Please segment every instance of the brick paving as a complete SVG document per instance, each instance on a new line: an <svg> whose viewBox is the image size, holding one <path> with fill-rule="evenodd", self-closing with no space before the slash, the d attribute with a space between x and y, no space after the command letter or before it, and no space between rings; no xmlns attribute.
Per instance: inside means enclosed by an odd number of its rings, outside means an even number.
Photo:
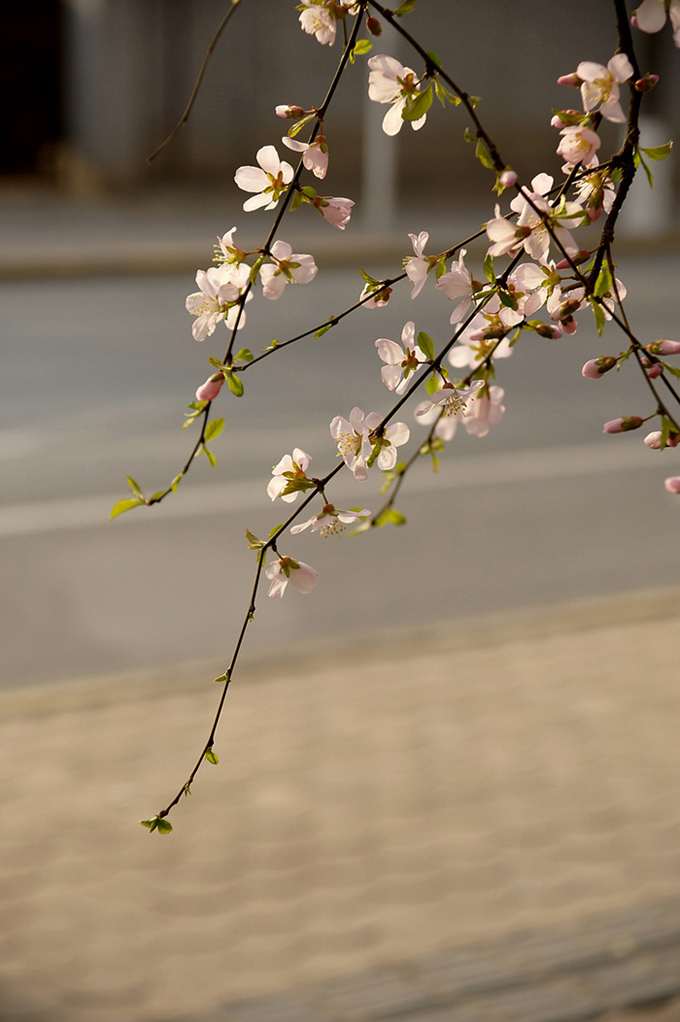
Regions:
<svg viewBox="0 0 680 1022"><path fill-rule="evenodd" d="M221 664L180 665L158 671L9 692L0 698L1 819L0 840L0 1022L392 1022L567 1022L645 1008L644 1019L677 1022L680 1012L675 1000L653 1012L653 1006L680 995L680 692L678 673L680 589L632 594L405 633L275 658L251 658L236 677L216 747L221 765L204 767L191 796L176 809L171 836L148 835L135 821L153 813L178 788L202 741L218 693L211 681Z"/></svg>

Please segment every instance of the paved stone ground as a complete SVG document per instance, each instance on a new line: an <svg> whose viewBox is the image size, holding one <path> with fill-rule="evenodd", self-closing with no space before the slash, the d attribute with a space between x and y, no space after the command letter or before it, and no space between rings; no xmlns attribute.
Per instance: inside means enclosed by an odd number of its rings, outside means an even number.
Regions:
<svg viewBox="0 0 680 1022"><path fill-rule="evenodd" d="M1 820L0 841L0 1021L5 1022L217 1022L307 1022L359 1020L563 1022L662 1001L680 991L680 686L678 682L680 591L675 588L539 610L331 648L314 647L269 659L252 659L235 678L217 745L220 766L205 765L191 797L179 804L171 836L150 835L135 822L156 812L180 785L204 738L218 691L211 681L221 664L185 665L155 672L11 692L0 699ZM673 1003L658 1019L680 1019Z"/></svg>

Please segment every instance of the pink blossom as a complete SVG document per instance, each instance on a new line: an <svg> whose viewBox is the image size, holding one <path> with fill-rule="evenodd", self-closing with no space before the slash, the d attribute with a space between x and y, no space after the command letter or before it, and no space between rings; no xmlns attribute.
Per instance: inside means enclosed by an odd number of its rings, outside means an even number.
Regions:
<svg viewBox="0 0 680 1022"><path fill-rule="evenodd" d="M399 133L404 122L402 115L407 103L420 93L420 82L415 72L392 57L384 54L380 54L370 58L367 63L370 69L368 94L370 99L381 104L392 103L391 109L386 114L382 124L383 131L388 135L393 136ZM427 114L410 123L413 130L418 130L425 124Z"/></svg>
<svg viewBox="0 0 680 1022"><path fill-rule="evenodd" d="M450 271L440 276L436 283L436 288L444 292L449 299L456 301L462 298L463 300L454 310L449 320L452 324L460 321L466 314L472 302L474 295L478 289L477 283L472 280L471 275L464 264L465 249L461 249L458 260L452 262Z"/></svg>
<svg viewBox="0 0 680 1022"><path fill-rule="evenodd" d="M668 10L672 26L674 43L680 48L680 0L670 0L670 4L664 0L643 0L642 4L633 14L631 21L634 26L647 33L654 33L660 30L665 23Z"/></svg>
<svg viewBox="0 0 680 1022"><path fill-rule="evenodd" d="M422 289L432 266L432 261L424 255L424 250L429 238L429 234L423 231L417 235L409 234L415 257L406 260L404 266L406 274L414 286L411 295L411 299L415 299Z"/></svg>
<svg viewBox="0 0 680 1022"><path fill-rule="evenodd" d="M583 126L571 125L562 129L560 133L562 139L557 148L557 153L571 166L581 163L588 167L595 154L601 144L601 140L595 132Z"/></svg>
<svg viewBox="0 0 680 1022"><path fill-rule="evenodd" d="M313 205L323 216L328 222L340 229L344 230L350 219L352 207L354 206L353 200L341 197L322 197L316 196L312 201Z"/></svg>
<svg viewBox="0 0 680 1022"><path fill-rule="evenodd" d="M319 134L313 143L309 144L287 136L282 137L282 143L289 149L303 154L302 158L304 167L313 173L317 178L322 179L326 176L329 158L325 136Z"/></svg>
<svg viewBox="0 0 680 1022"><path fill-rule="evenodd" d="M505 410L502 400L504 395L504 389L498 386L493 385L479 390L468 403L462 417L462 422L468 434L480 437L487 436L490 426L498 424Z"/></svg>
<svg viewBox="0 0 680 1022"><path fill-rule="evenodd" d="M331 422L330 427L331 435L337 444L339 453L356 478L362 481L367 478L368 463L375 457L375 450L379 449L377 460L378 467L384 470L392 469L397 461L396 448L406 443L410 435L410 430L406 424L399 422L387 427L382 435L372 440L371 435L381 423L381 416L377 413L369 413L366 417L360 408L356 407L351 411L349 420L337 415Z"/></svg>
<svg viewBox="0 0 680 1022"><path fill-rule="evenodd" d="M576 74L582 81L581 92L584 109L588 112L598 109L604 118L614 123L625 123L626 117L619 102L620 93L619 85L629 79L634 73L632 65L625 53L618 53L608 61L607 67L587 60L578 65Z"/></svg>
<svg viewBox="0 0 680 1022"><path fill-rule="evenodd" d="M428 402L423 402L415 411L416 417L421 418L435 408L445 417L454 415L462 418L466 411L468 402L472 396L486 384L481 380L475 380L466 388L457 388L450 382L445 383L441 389L432 394Z"/></svg>
<svg viewBox="0 0 680 1022"><path fill-rule="evenodd" d="M678 476L666 478L664 482L664 486L669 493L676 494L680 493L680 477Z"/></svg>
<svg viewBox="0 0 680 1022"><path fill-rule="evenodd" d="M403 349L394 341L384 338L376 340L375 345L382 361L386 363L381 370L382 379L386 386L400 395L405 391L409 375L418 369L420 365L427 363L427 357L417 345L415 339L415 325L413 321L409 321L404 326L401 337Z"/></svg>
<svg viewBox="0 0 680 1022"><path fill-rule="evenodd" d="M195 397L197 402L211 401L216 398L225 380L224 374L220 372L209 377L196 391Z"/></svg>
<svg viewBox="0 0 680 1022"><path fill-rule="evenodd" d="M478 313L466 328L457 337L457 342L450 350L447 357L450 364L456 368L477 368L487 357L493 353L494 360L510 357L513 350L507 338L491 338L485 337L486 329L494 319L484 313Z"/></svg>
<svg viewBox="0 0 680 1022"><path fill-rule="evenodd" d="M318 574L312 567L301 561L297 561L289 557L283 556L270 562L265 569L265 576L272 581L268 591L269 598L280 599L283 595L288 583L291 582L298 592L306 595L312 592L315 587Z"/></svg>
<svg viewBox="0 0 680 1022"><path fill-rule="evenodd" d="M318 42L323 45L333 45L336 34L336 21L329 9L316 3L312 0L301 0L305 8L300 15L299 19L302 29L309 34L314 34Z"/></svg>
<svg viewBox="0 0 680 1022"><path fill-rule="evenodd" d="M370 509L364 509L360 511L347 511L336 509L332 503L325 503L321 513L313 516L305 522L294 526L290 530L291 534L298 534L311 526L312 532L321 531L321 538L326 538L330 535L338 535L345 529L347 525L355 523L363 517L371 516Z"/></svg>
<svg viewBox="0 0 680 1022"><path fill-rule="evenodd" d="M582 207L576 202L565 201L555 210L546 196L553 184L553 177L541 173L532 179L530 193L517 195L509 204L518 215L516 226L501 217L499 205L495 207L496 216L486 224L486 233L493 243L489 248L489 253L493 256L505 254L515 255L523 247L529 256L539 262L546 262L551 240L546 222L550 225L555 236L569 254L578 250L569 232L577 226L578 215L582 213Z"/></svg>
<svg viewBox="0 0 680 1022"><path fill-rule="evenodd" d="M239 290L232 280L231 267L221 266L197 271L196 282L200 290L186 297L185 306L188 312L198 318L192 327L192 334L197 341L202 341L213 333L218 322L226 317L231 304L238 300Z"/></svg>
<svg viewBox="0 0 680 1022"><path fill-rule="evenodd" d="M643 424L643 419L638 416L625 416L606 422L603 427L603 432L609 434L624 432L639 428Z"/></svg>
<svg viewBox="0 0 680 1022"><path fill-rule="evenodd" d="M285 455L272 470L272 478L267 487L267 494L274 501L278 495L287 503L293 502L301 490L297 490L284 494L283 492L292 481L306 479L306 470L312 458L306 452L296 447L290 455Z"/></svg>
<svg viewBox="0 0 680 1022"><path fill-rule="evenodd" d="M263 264L260 269L260 277L263 284L263 297L274 300L280 297L289 281L305 284L314 279L318 269L312 256L307 254L294 254L289 244L279 240L272 245L271 255L276 262Z"/></svg>
<svg viewBox="0 0 680 1022"><path fill-rule="evenodd" d="M281 194L285 192L293 177L294 173L292 166L285 161L281 161L274 146L268 145L257 150L256 157L259 167L245 166L238 168L234 179L239 188L245 191L259 193L247 199L243 206L244 211L251 211L261 208L268 210L274 209L278 204Z"/></svg>

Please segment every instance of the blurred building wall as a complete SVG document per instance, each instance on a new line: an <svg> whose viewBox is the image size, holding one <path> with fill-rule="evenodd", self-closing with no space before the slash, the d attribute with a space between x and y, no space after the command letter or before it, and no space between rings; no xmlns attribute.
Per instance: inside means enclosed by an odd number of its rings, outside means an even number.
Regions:
<svg viewBox="0 0 680 1022"><path fill-rule="evenodd" d="M300 30L294 0L243 0L218 44L189 123L149 171L144 159L172 128L185 106L207 46L227 8L227 0L64 0L64 149L69 163L111 186L125 186L172 177L201 180L230 174L242 163L252 163L256 148L283 135L284 123L274 117L274 103L319 104L340 54L340 45L322 46ZM511 162L523 174L557 170L556 132L548 127L552 107L581 106L577 92L555 85L557 74L570 72L582 58L606 62L617 47L612 3L607 0L523 0L522 4L499 0L420 0L418 8L401 22L429 49L434 49L449 72L466 90L483 98L479 112ZM434 103L425 133L415 136L406 126L398 139L399 185L416 193L427 178L443 191L470 186L480 175L462 136L466 120L460 110L441 111ZM366 99L366 58L360 58L345 78L325 124L334 159L334 188L355 186L360 167L353 148L343 145L356 131ZM665 88L650 97L651 112L672 132L680 127L680 58L668 31L651 37L636 33L641 66L662 73ZM604 125L605 144L616 144L616 129ZM418 67L403 43L395 56ZM379 38L372 52L382 52Z"/></svg>

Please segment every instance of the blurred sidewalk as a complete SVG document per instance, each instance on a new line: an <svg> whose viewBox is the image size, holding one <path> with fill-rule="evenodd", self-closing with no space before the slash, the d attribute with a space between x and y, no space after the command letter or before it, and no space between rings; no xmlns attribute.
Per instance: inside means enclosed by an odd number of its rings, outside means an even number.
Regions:
<svg viewBox="0 0 680 1022"><path fill-rule="evenodd" d="M149 835L136 821L153 815L180 787L208 731L224 662L182 665L142 673L49 685L28 689L0 696L1 827L0 836L0 1021L5 1022L340 1022L400 1019L404 1022L566 1022L666 1000L680 993L680 688L678 681L680 589L674 588L519 612L409 632L379 632L360 642L305 647L247 659L235 675L215 747L220 766L203 765L192 792L173 812L171 836ZM680 1017L673 1005L659 1016L668 1022Z"/></svg>

